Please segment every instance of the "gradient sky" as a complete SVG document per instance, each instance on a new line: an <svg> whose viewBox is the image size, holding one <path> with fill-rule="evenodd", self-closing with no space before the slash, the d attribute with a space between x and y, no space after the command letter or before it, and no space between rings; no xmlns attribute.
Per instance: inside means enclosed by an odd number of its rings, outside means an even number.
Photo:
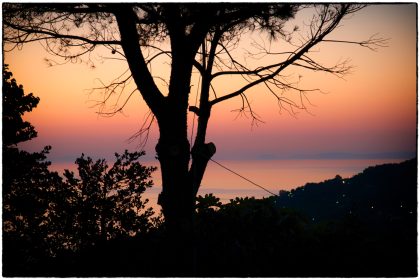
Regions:
<svg viewBox="0 0 420 280"><path fill-rule="evenodd" d="M213 110L209 126L207 140L215 143L217 147L216 159L242 160L255 159L340 157L363 156L390 157L394 156L409 157L416 154L416 4L398 5L373 5L344 21L341 27L330 37L335 39L364 40L377 33L381 37L390 39L388 47L379 49L377 53L355 45L327 44L318 47L316 55L323 61L333 62L350 57L354 70L343 79L322 73L299 72L302 85L322 89L326 94L316 93L309 95L313 106L309 107L311 114L303 111L294 116L284 112L280 113L275 99L267 93L257 89L250 91L248 95L255 110L264 122L257 127L252 128L249 118L238 118L233 110L241 106L239 98L217 105ZM127 141L140 127L148 110L139 94L134 95L122 114L107 118L97 115L98 107L92 107L101 96L97 93L90 94L90 89L100 85L99 80L110 81L125 69L124 62L99 60L100 52L92 55L96 68L92 69L82 63L48 67L43 58L59 59L48 55L39 43L32 43L12 52L6 53L4 59L19 84L23 85L26 92L31 92L42 99L37 108L25 117L35 126L39 134L38 138L23 145L27 150L38 151L45 145L52 145L53 149L49 158L54 162L73 162L82 152L95 158L100 157L112 158L113 152L121 152L125 149L133 150L138 147L139 141L131 143ZM146 147L147 156L150 160L155 155L154 148L159 130L154 125ZM216 84L222 90L226 90L235 83L229 78ZM196 88L193 84L191 100L195 99ZM298 15L296 21L304 19L304 15Z"/></svg>

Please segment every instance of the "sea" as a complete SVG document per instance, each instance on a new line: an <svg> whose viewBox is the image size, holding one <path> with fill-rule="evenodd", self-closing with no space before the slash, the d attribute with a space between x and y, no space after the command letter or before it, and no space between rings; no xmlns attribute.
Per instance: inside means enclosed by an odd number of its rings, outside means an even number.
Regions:
<svg viewBox="0 0 420 280"><path fill-rule="evenodd" d="M397 159L318 159L276 160L219 160L215 162L209 161L198 195L203 196L210 193L219 198L222 203L227 203L232 199L239 197L250 197L261 198L278 194L280 190L290 190L304 185L307 183L314 183L321 182L339 175L343 178L349 178L361 172L368 167L388 163L398 163L408 159ZM158 169L153 175L154 186L146 190L142 197L149 199L148 205L153 208L157 214L162 210L157 203L157 198L162 189L161 185L160 170ZM76 171L76 166L72 163L53 163L51 169L60 173L65 169ZM159 167L158 161L143 161L142 165Z"/></svg>

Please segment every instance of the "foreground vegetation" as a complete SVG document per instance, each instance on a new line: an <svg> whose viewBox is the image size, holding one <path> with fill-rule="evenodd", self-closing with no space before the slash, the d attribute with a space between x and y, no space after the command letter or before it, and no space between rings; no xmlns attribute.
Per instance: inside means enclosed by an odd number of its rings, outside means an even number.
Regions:
<svg viewBox="0 0 420 280"><path fill-rule="evenodd" d="M93 244L83 246L78 250L62 250L53 256L33 251L35 247L40 247L36 240L23 242L18 238L11 244L6 235L4 246L4 276L204 276L222 277L227 276L245 277L250 276L270 277L305 276L417 276L416 189L416 159L397 164L367 168L363 173L344 181L339 177L317 184L309 184L276 198L257 199L251 198L237 198L226 204L221 204L218 198L208 195L197 199L196 219L193 237L194 253L191 257L190 271L181 271L178 263L173 263L169 250L171 238L166 235L164 223L151 223L150 216L147 224L134 236L120 234L107 239L97 238Z"/></svg>

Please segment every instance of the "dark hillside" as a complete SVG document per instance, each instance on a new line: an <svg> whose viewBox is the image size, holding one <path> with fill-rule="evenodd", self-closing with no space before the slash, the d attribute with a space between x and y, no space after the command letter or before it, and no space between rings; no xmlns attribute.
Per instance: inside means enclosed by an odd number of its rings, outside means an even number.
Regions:
<svg viewBox="0 0 420 280"><path fill-rule="evenodd" d="M368 168L361 173L349 179L343 179L339 176L321 183L312 183L288 192L282 192L278 198L272 197L263 199L245 198L232 200L227 204L222 205L216 198L209 196L199 198L196 234L200 276L210 276L309 277L404 277L417 275L417 175L417 160L413 159L399 164L387 164Z"/></svg>
<svg viewBox="0 0 420 280"><path fill-rule="evenodd" d="M399 164L388 164L367 168L361 173L349 179L343 179L339 176L321 183L310 183L289 192L282 191L275 203L281 209L291 209L303 213L314 226L314 230L320 234L319 245L324 254L316 254L321 259L318 263L331 263L332 267L338 268L335 275L346 276L413 276L417 274L417 159L412 159ZM345 262L351 265L346 267Z"/></svg>
<svg viewBox="0 0 420 280"><path fill-rule="evenodd" d="M388 164L367 168L361 173L349 179L343 179L338 175L333 179L325 181L321 183L309 183L304 186L295 189L291 191L281 191L276 203L279 207L286 208L292 208L306 214L311 220L315 222L341 219L348 215L355 216L362 220L370 223L375 222L378 224L386 222L393 222L416 217L417 201L417 160L413 159L399 164Z"/></svg>

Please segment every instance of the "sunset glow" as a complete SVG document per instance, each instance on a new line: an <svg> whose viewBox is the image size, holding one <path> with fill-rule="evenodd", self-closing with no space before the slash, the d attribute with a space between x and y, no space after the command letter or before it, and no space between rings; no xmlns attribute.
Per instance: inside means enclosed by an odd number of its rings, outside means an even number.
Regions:
<svg viewBox="0 0 420 280"><path fill-rule="evenodd" d="M412 4L399 5L373 5L344 21L341 27L330 36L335 39L364 40L375 34L383 38L389 38L388 46L374 51L355 45L325 43L316 49L316 56L327 63L350 58L354 69L342 79L323 73L314 73L297 69L288 70L291 75L302 75L299 86L319 89L323 92L313 92L307 96L312 104L306 103L308 112L302 110L293 115L284 110L280 112L276 100L261 87L250 90L248 96L254 110L264 122L252 128L250 119L238 117L234 110L240 107L240 97L216 105L213 109L206 140L216 143L217 149L214 159L233 160L324 158L329 156L381 157L404 158L416 154L416 6ZM94 103L104 97L99 93L90 90L101 85L100 81L109 82L127 68L125 62L110 60L101 60L100 56L111 56L100 51L91 55L96 67L92 69L82 63L49 67L43 58L53 59L59 63L59 59L49 56L39 43L31 43L18 50L6 52L4 58L17 81L24 86L26 92L32 92L42 100L37 108L26 116L39 132L39 137L23 145L27 150L36 151L47 145L52 145L51 159L53 163L73 162L82 152L93 157L104 157L111 159L114 152L138 149L139 139L131 143L127 141L141 126L148 109L138 92L134 94L122 113L109 118L95 114L100 108ZM235 78L227 77L215 80L215 89L221 96L238 87ZM152 160L155 155L154 147L158 136L158 129L154 124L146 146L147 160ZM198 81L193 79L191 90L190 103L194 104ZM163 64L162 68L153 68L156 75L164 73L168 66ZM297 14L295 22L301 25L305 15ZM191 129L193 115L189 115Z"/></svg>

